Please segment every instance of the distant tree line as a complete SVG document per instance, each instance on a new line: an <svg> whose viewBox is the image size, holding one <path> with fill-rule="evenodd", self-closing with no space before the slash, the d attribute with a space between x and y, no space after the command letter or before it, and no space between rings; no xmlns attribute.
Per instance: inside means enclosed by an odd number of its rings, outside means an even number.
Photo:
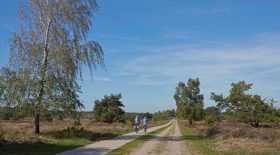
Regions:
<svg viewBox="0 0 280 155"><path fill-rule="evenodd" d="M125 112L123 109L124 106L121 101L121 93L117 94L105 95L102 99L94 101L93 116L93 120L97 122L110 123L114 123L118 122L125 123L130 122L134 123L134 118L135 118L137 114L139 118L143 118L145 116L149 118L147 119L154 120L168 120L175 117L175 109L171 110L159 111L155 113L148 113L150 112L145 113Z"/></svg>
<svg viewBox="0 0 280 155"><path fill-rule="evenodd" d="M197 78L195 79L189 79L186 85L184 82L179 82L175 90L174 98L176 103L177 109L176 111L177 117L184 119L188 119L191 126L193 120L197 121L204 120L209 123L211 122L224 120L237 122L248 123L255 127L259 127L261 123L271 123L278 124L280 121L280 108L275 107L276 102L272 99L268 100L263 98L259 95L246 93L251 89L253 84L249 84L244 81L240 81L236 83L232 83L231 86L232 87L229 91L229 95L225 97L221 94L211 93L211 99L217 103L217 106L213 106L203 109L203 96L200 92L199 84L199 79Z"/></svg>
<svg viewBox="0 0 280 155"><path fill-rule="evenodd" d="M168 110L160 111L153 113L145 112L147 113L142 113L132 112L126 113L126 120L132 122L130 123L134 123L134 119L136 116L136 114L139 118L143 118L145 115L149 120L158 121L163 121L172 119L176 117L176 114L175 109L171 109L173 110Z"/></svg>
<svg viewBox="0 0 280 155"><path fill-rule="evenodd" d="M94 101L94 106L93 111L78 111L74 113L80 118L92 119L94 122L113 123L125 123L134 122L135 115L137 115L142 119L145 115L150 120L159 121L164 120L168 120L176 117L176 113L174 109L170 110L159 111L154 113L148 113L150 112L143 113L129 112L125 112L123 108L124 106L121 100L122 96L120 93L116 94L106 95L102 98ZM5 120L20 120L26 117L33 117L33 113L28 106L28 104L24 104L22 105L12 106L8 105L4 106L0 106L0 119ZM62 111L55 109L47 109L43 111L42 110L40 120L46 121L61 120L65 118L73 117L73 114L68 114Z"/></svg>

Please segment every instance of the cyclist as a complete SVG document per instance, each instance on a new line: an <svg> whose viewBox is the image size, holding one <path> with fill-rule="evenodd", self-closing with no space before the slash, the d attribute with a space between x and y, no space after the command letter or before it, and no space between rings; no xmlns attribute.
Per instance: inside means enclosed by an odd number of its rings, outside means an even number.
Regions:
<svg viewBox="0 0 280 155"><path fill-rule="evenodd" d="M139 126L140 120L136 114L135 120L134 118L135 128L135 132L138 133Z"/></svg>
<svg viewBox="0 0 280 155"><path fill-rule="evenodd" d="M147 127L148 119L145 115L143 119L143 125L144 131L146 134Z"/></svg>

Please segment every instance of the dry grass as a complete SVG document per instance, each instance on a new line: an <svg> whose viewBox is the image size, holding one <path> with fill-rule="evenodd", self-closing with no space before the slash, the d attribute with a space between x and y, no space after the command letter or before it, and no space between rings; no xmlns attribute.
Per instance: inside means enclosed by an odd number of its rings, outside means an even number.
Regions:
<svg viewBox="0 0 280 155"><path fill-rule="evenodd" d="M70 119L66 119L61 121L49 122L40 122L40 129L41 133L39 136L35 136L33 132L33 120L31 119L23 119L25 120L17 121L0 121L0 127L2 138L3 138L8 141L21 143L22 142L27 142L33 141L39 138L40 139L44 139L49 138L47 133L59 131L69 128L74 125L73 124L74 120ZM91 131L97 133L114 133L118 134L128 132L130 129L129 125L125 124L117 124L95 123L91 123L91 121L87 119L82 119L81 122L85 130Z"/></svg>
<svg viewBox="0 0 280 155"><path fill-rule="evenodd" d="M223 122L220 122L215 124L214 128L209 135L214 139L212 147L216 150L220 152L242 152L246 154L280 154L280 127L267 128L263 127L257 128L251 127L250 125L241 123L236 124L232 124ZM192 126L187 126L192 128L200 133L205 136L207 132L202 122L197 122Z"/></svg>
<svg viewBox="0 0 280 155"><path fill-rule="evenodd" d="M68 129L66 128L70 128L73 126L74 120L72 119L66 119L59 121L48 122L42 121L40 123L40 128L41 134L38 136L34 135L33 130L33 119L31 118L26 118L26 119L18 121L11 121L13 120L5 121L1 120L0 123L0 144L2 138L2 144L5 138L5 142L14 143L20 143L38 141L43 141L47 140L51 138L49 133L59 132L60 131ZM86 118L82 118L81 121L81 125L83 129L89 132L100 134L110 133L113 137L113 135L118 135L123 134L129 132L133 130L133 126L130 122L126 124L122 123L106 124L108 123L93 123L90 119ZM154 126L162 124L166 122L166 121L161 122L157 121L151 121L150 123L149 121L149 126Z"/></svg>
<svg viewBox="0 0 280 155"><path fill-rule="evenodd" d="M40 154L45 155L54 154L86 145L98 140L108 139L128 132L133 131L133 125L130 123L125 124L119 123L112 124L100 123L93 123L88 117L86 118L82 117L80 121L82 125L78 126L73 126L75 120L71 119L67 119L60 121L57 120L52 122L40 121L40 129L41 133L37 137L33 132L33 119L31 118L18 121L0 121L0 149L1 155L29 154L33 154L35 155ZM150 122L149 127L161 124L165 122Z"/></svg>
<svg viewBox="0 0 280 155"><path fill-rule="evenodd" d="M0 154L35 154L33 155L42 154L54 154L85 145L92 143L94 141L113 137L126 132L130 130L130 126L125 124L111 124L93 123L88 119L81 119L82 127L73 127L74 120L70 119L66 119L62 121L48 122L42 121L40 125L41 134L37 136L33 133L33 119L26 119L19 121L0 121Z"/></svg>

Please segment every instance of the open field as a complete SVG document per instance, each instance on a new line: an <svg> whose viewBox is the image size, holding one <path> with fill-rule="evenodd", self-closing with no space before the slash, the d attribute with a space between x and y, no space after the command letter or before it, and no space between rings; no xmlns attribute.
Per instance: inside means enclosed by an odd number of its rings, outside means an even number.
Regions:
<svg viewBox="0 0 280 155"><path fill-rule="evenodd" d="M61 121L47 122L41 122L41 134L37 136L33 134L33 119L26 119L19 121L0 121L0 150L1 154L52 154L61 152L67 150L86 145L103 139L107 139L129 132L133 130L133 125L129 122L127 124L117 123L113 124L99 123L94 123L89 119L85 118L81 120L81 126L73 128L73 124L74 120L70 119L66 119ZM149 126L154 126L165 123L163 122L159 122L151 121Z"/></svg>
<svg viewBox="0 0 280 155"><path fill-rule="evenodd" d="M274 154L280 154L280 127L270 128L254 128L249 125L245 124L237 124L221 123L217 123L212 129L206 130L202 123L197 123L192 126L188 126L186 122L181 122L180 125L183 136L185 140L191 141L191 145L193 150L204 154L216 155L217 154Z"/></svg>

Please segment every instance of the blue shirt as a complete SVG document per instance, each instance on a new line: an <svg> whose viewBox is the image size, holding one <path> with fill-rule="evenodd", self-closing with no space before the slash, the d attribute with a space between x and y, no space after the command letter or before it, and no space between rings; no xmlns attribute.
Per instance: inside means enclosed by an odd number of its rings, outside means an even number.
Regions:
<svg viewBox="0 0 280 155"><path fill-rule="evenodd" d="M145 126L148 122L148 120L145 116L143 119L143 123Z"/></svg>
<svg viewBox="0 0 280 155"><path fill-rule="evenodd" d="M135 123L139 123L140 121L138 117L135 118Z"/></svg>

